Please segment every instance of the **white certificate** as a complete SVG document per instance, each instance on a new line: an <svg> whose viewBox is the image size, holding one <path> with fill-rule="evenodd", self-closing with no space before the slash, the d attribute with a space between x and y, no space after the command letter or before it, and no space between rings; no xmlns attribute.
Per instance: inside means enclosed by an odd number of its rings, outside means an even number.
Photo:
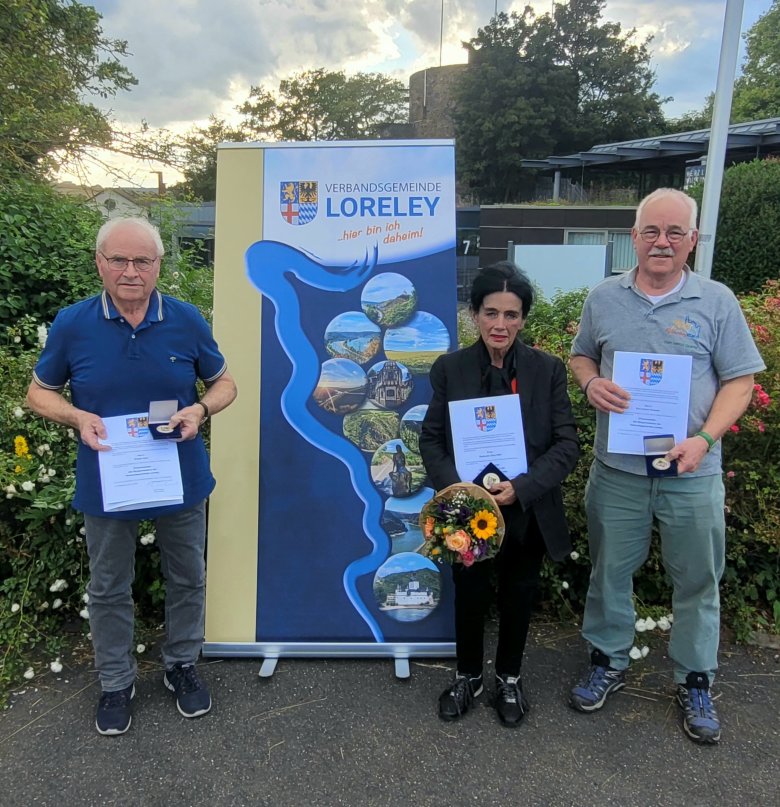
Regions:
<svg viewBox="0 0 780 807"><path fill-rule="evenodd" d="M461 480L471 482L488 464L493 463L510 479L527 472L527 459L519 396L512 394L449 402L449 411L456 467Z"/></svg>
<svg viewBox="0 0 780 807"><path fill-rule="evenodd" d="M149 432L147 412L102 419L107 431L107 438L100 443L111 446L111 450L98 452L100 477L104 511L109 512L132 510L183 503L183 488L177 446L174 441L154 440Z"/></svg>
<svg viewBox="0 0 780 807"><path fill-rule="evenodd" d="M643 437L657 435L673 435L676 443L686 440L692 368L692 355L661 354L617 351L614 355L613 381L631 394L630 406L624 413L609 413L608 452L640 455L644 454Z"/></svg>

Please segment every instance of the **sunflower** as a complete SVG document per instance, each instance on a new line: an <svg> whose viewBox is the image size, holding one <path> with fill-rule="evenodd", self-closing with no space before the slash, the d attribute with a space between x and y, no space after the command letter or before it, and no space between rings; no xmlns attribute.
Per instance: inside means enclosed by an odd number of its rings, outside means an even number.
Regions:
<svg viewBox="0 0 780 807"><path fill-rule="evenodd" d="M497 524L497 520L494 514L487 510L479 510L470 521L471 528L475 536L479 539L488 539L496 533Z"/></svg>

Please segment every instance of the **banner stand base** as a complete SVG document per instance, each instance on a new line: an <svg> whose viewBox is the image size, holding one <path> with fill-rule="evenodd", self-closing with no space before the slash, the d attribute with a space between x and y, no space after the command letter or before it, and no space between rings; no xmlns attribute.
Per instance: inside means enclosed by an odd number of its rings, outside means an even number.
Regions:
<svg viewBox="0 0 780 807"><path fill-rule="evenodd" d="M394 665L396 677L400 679L407 679L411 676L408 656L402 658L396 657Z"/></svg>
<svg viewBox="0 0 780 807"><path fill-rule="evenodd" d="M275 671L279 657L266 657L262 663L258 675L262 678L270 678Z"/></svg>

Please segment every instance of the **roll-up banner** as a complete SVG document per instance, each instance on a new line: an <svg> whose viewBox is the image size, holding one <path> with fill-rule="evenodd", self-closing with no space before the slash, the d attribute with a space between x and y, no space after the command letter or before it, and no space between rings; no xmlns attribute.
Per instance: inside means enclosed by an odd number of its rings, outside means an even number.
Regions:
<svg viewBox="0 0 780 807"><path fill-rule="evenodd" d="M218 485L210 506L205 655L255 655L273 662L281 656L387 656L402 660L415 656L453 656L452 586L449 573L416 551L424 541L418 526L419 511L433 494L419 454L419 433L431 392L427 374L435 358L457 346L456 311L454 147L452 141L363 142L259 145L231 144L219 149L215 284L215 333L240 386L238 403L214 420L212 461Z"/></svg>

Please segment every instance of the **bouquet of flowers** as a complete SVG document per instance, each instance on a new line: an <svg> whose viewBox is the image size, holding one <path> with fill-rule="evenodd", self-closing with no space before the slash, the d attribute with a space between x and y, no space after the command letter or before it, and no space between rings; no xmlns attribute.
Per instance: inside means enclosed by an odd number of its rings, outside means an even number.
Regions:
<svg viewBox="0 0 780 807"><path fill-rule="evenodd" d="M436 494L421 510L419 522L425 541L419 552L433 559L441 559L451 564L461 563L468 567L479 561L493 557L497 554L504 536L505 526L503 517L497 504L489 492L474 483L458 483L449 486Z"/></svg>

